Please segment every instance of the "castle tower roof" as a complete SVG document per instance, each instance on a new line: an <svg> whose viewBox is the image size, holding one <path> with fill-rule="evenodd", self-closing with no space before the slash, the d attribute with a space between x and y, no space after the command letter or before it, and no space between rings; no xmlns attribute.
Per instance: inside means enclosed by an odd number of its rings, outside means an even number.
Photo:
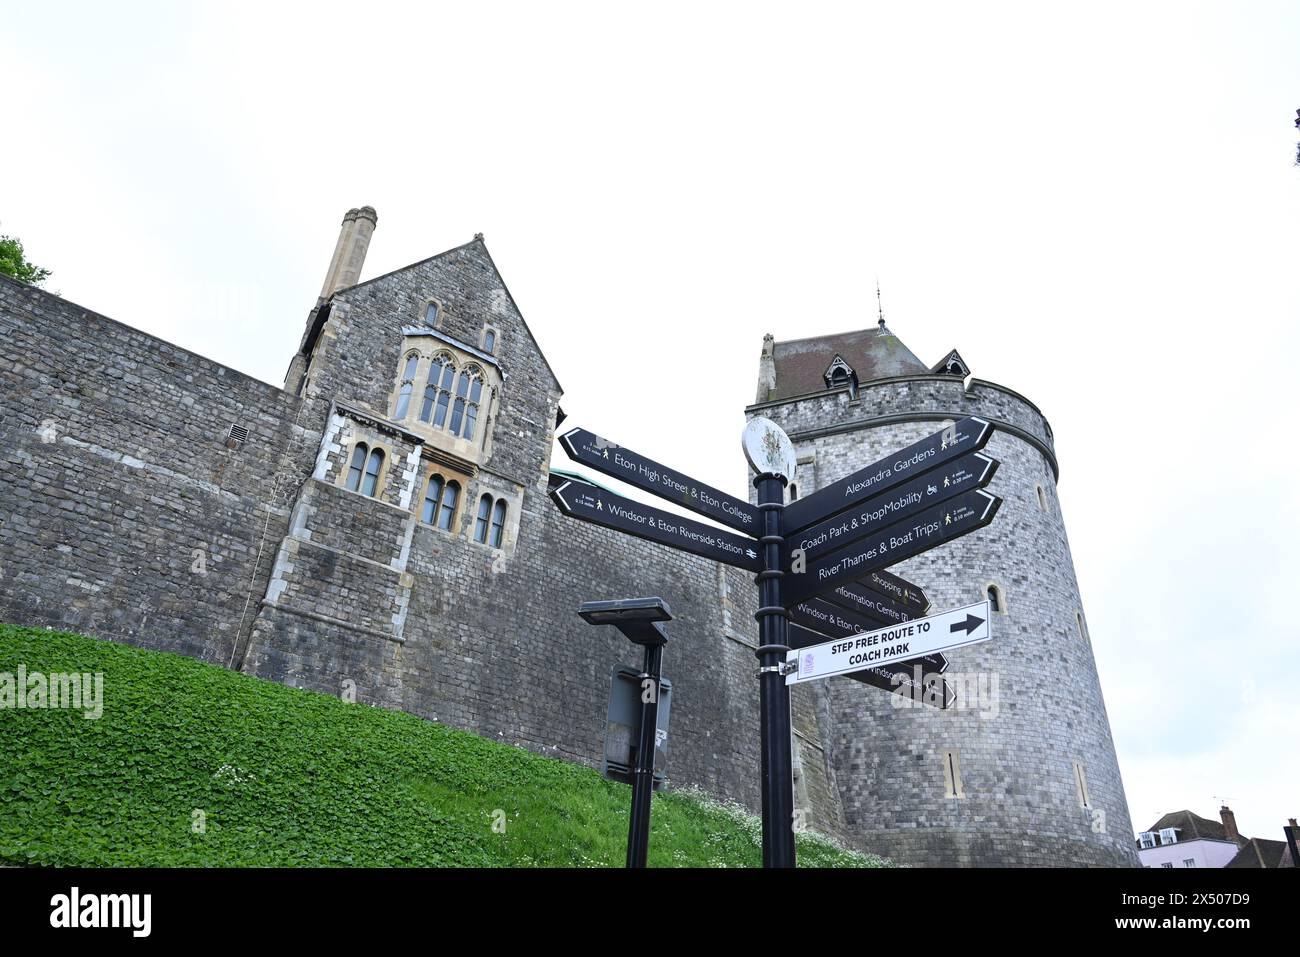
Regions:
<svg viewBox="0 0 1300 957"><path fill-rule="evenodd" d="M847 365L858 383L889 377L930 373L930 369L882 323L878 328L771 343L772 357L775 375L775 388L769 388L765 401L777 401L826 389L828 385L827 376L834 366Z"/></svg>

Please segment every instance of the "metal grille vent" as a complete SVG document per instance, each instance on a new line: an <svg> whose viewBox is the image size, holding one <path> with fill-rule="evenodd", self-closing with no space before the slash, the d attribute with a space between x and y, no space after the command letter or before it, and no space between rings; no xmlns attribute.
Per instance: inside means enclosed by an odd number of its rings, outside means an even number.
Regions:
<svg viewBox="0 0 1300 957"><path fill-rule="evenodd" d="M227 436L227 444L232 447L237 447L247 442L249 435L248 428L233 423L229 428Z"/></svg>

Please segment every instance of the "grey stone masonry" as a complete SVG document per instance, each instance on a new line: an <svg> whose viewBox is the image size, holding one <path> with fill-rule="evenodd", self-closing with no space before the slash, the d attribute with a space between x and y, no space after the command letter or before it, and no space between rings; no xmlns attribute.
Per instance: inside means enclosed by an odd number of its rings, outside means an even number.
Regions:
<svg viewBox="0 0 1300 957"><path fill-rule="evenodd" d="M0 381L3 385L5 444L0 459L0 620L59 627L237 667L254 675L409 712L570 761L599 764L611 667L639 663L639 655L614 629L586 626L575 613L584 599L661 594L675 610L664 666L675 687L668 776L674 785L695 784L758 810L755 584L746 573L561 516L546 494L560 387L479 240L448 253L337 293L317 310L290 375L291 395L37 289L0 278ZM491 374L474 441L444 434L413 418L392 420L400 363L413 344L469 356ZM816 691L795 696L801 804L808 825L839 835L843 827L820 724L826 703ZM445 529L423 520L428 476L435 471L461 483L455 516ZM348 488L349 466L357 442L384 453L373 496ZM500 545L475 538L481 497L505 506ZM440 304L435 335L421 333L430 300ZM487 327L496 333L491 356L482 351Z"/></svg>
<svg viewBox="0 0 1300 957"><path fill-rule="evenodd" d="M300 430L298 398L40 290L0 277L0 389L4 405L0 459L0 614L5 620L76 630L137 645L183 653L224 665L230 662L245 615L248 627L265 590L270 556L288 524L288 502L301 471L286 455Z"/></svg>

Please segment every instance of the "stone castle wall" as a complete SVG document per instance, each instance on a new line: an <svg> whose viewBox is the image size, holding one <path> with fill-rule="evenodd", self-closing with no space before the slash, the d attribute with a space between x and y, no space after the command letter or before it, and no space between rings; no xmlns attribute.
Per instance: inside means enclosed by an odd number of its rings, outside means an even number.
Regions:
<svg viewBox="0 0 1300 957"><path fill-rule="evenodd" d="M286 527L295 476L286 456L298 433L298 398L42 291L0 277L0 388L4 409L0 455L0 615L4 620L78 630L150 648L184 653L208 661L229 665L243 620L249 625L267 585L268 555L258 564L259 548L273 552ZM247 439L231 447L227 441L231 425L247 430Z"/></svg>
<svg viewBox="0 0 1300 957"><path fill-rule="evenodd" d="M674 687L668 771L673 786L693 784L758 810L759 792L755 593L752 575L564 517L546 495L559 388L479 243L338 294L314 344L301 397L273 388L39 290L0 279L0 369L7 437L0 467L0 620L71 629L152 649L177 651L269 679L335 694L354 688L357 701L406 711L556 757L593 765L600 762L611 667L639 663L640 655L614 629L586 626L575 613L582 600L660 594L674 610L663 666ZM424 297L434 295L443 303L447 335L475 344L485 321L498 330L502 389L485 427L492 431L451 534L420 522L421 469L428 442L386 418L404 342L403 328L418 323ZM838 795L823 747L825 701L819 689L799 689L794 701L800 802L814 828L841 835ZM341 486L352 444L361 439L388 452L379 496L368 498ZM510 503L503 549L472 541L472 504L483 491ZM232 423L249 430L235 449L226 442Z"/></svg>

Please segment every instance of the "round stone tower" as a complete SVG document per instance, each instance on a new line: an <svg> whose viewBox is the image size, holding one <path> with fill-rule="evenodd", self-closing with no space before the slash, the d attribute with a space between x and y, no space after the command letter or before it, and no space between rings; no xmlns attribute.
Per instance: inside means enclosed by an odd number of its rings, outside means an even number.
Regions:
<svg viewBox="0 0 1300 957"><path fill-rule="evenodd" d="M770 335L764 340L757 400L746 414L767 416L784 427L796 445L800 465L790 494L805 495L965 416L980 416L997 428L985 451L1001 463L988 489L1004 501L991 525L889 569L922 587L936 612L987 599L993 601L992 640L951 652L945 676L959 699L946 711L841 677L824 681L825 744L848 836L866 849L918 866L1138 866L1130 820L1056 489L1057 465L1050 425L1032 402L1006 387L973 378L956 350L928 368L887 329L882 318L878 329L778 343Z"/></svg>

